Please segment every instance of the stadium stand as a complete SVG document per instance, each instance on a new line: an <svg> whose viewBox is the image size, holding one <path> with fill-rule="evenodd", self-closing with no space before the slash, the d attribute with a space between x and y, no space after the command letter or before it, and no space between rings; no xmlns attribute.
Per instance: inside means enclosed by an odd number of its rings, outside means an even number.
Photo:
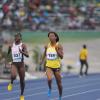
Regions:
<svg viewBox="0 0 100 100"><path fill-rule="evenodd" d="M14 30L30 29L31 30L49 30L60 29L58 30L64 29L62 30L71 29L96 29L96 26L100 25L100 8L97 6L96 0L60 0L62 1L56 0L0 0L0 27L1 29ZM98 3L99 1L97 0L97 1ZM98 4L99 6L99 3Z"/></svg>

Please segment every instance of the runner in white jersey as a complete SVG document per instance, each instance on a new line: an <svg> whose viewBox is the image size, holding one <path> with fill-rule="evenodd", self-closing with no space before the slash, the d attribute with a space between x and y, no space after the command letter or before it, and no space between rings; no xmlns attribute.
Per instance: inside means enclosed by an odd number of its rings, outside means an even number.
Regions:
<svg viewBox="0 0 100 100"><path fill-rule="evenodd" d="M24 58L23 60L23 54L18 50L21 49L22 51L22 45L24 44L21 43L17 45L14 43L13 44L11 49L12 53L12 58L13 62L23 62Z"/></svg>
<svg viewBox="0 0 100 100"><path fill-rule="evenodd" d="M24 80L25 76L25 72L24 61L24 56L29 57L27 50L26 45L22 43L21 38L22 38L20 33L17 33L15 36L15 40L12 45L13 46L9 46L8 53L8 55L11 51L12 57L11 72L11 81L8 86L8 90L11 91L13 87L13 82L16 78L17 72L18 72L20 79L20 85L21 91L20 100L24 100L24 94L23 96L25 84L25 78Z"/></svg>

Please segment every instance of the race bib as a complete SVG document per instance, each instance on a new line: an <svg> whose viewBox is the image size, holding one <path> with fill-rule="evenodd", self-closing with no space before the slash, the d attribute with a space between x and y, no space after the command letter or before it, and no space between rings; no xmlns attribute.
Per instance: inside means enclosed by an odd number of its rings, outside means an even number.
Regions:
<svg viewBox="0 0 100 100"><path fill-rule="evenodd" d="M19 51L19 48L15 47L17 48L12 48L12 57L14 62L20 62L22 59L22 55Z"/></svg>
<svg viewBox="0 0 100 100"><path fill-rule="evenodd" d="M12 57L13 55L13 60L17 60L15 61L19 60L18 61L20 60L20 62L22 58L22 54L18 52L13 52Z"/></svg>
<svg viewBox="0 0 100 100"><path fill-rule="evenodd" d="M57 59L57 53L47 53L47 59L49 60L53 60Z"/></svg>

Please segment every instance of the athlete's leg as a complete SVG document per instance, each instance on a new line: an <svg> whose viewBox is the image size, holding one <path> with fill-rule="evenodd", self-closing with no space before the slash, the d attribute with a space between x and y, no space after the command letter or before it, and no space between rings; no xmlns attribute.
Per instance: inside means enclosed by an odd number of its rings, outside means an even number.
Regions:
<svg viewBox="0 0 100 100"><path fill-rule="evenodd" d="M46 69L46 74L47 76L49 89L52 89L52 85L51 87L52 81L52 70L49 68Z"/></svg>
<svg viewBox="0 0 100 100"><path fill-rule="evenodd" d="M16 78L17 74L17 66L13 64L11 66L11 84L13 84L13 82Z"/></svg>
<svg viewBox="0 0 100 100"><path fill-rule="evenodd" d="M59 91L59 96L62 97L62 89L63 91L61 78L60 69L59 71L55 71L54 73L54 77L55 76L58 87Z"/></svg>
<svg viewBox="0 0 100 100"><path fill-rule="evenodd" d="M22 63L18 66L18 70L20 81L21 94L22 95L23 95L25 86L25 70L24 63Z"/></svg>
<svg viewBox="0 0 100 100"><path fill-rule="evenodd" d="M11 68L11 81L8 86L8 90L11 91L13 87L12 84L13 86L13 82L16 78L17 73L17 69L14 63L13 65L12 63Z"/></svg>
<svg viewBox="0 0 100 100"><path fill-rule="evenodd" d="M48 85L49 89L48 92L48 96L50 96L52 87L52 76L53 72L52 74L52 69L48 68L46 68L46 73L48 81Z"/></svg>

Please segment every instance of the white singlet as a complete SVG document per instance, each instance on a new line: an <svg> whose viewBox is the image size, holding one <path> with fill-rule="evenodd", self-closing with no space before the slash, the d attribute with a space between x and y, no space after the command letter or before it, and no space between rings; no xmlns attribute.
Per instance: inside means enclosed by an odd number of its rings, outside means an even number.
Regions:
<svg viewBox="0 0 100 100"><path fill-rule="evenodd" d="M14 43L13 44L11 49L12 53L12 58L13 62L22 62L23 61L23 57L22 53L20 53L19 49L23 50L22 49L22 43L21 43L17 45Z"/></svg>

